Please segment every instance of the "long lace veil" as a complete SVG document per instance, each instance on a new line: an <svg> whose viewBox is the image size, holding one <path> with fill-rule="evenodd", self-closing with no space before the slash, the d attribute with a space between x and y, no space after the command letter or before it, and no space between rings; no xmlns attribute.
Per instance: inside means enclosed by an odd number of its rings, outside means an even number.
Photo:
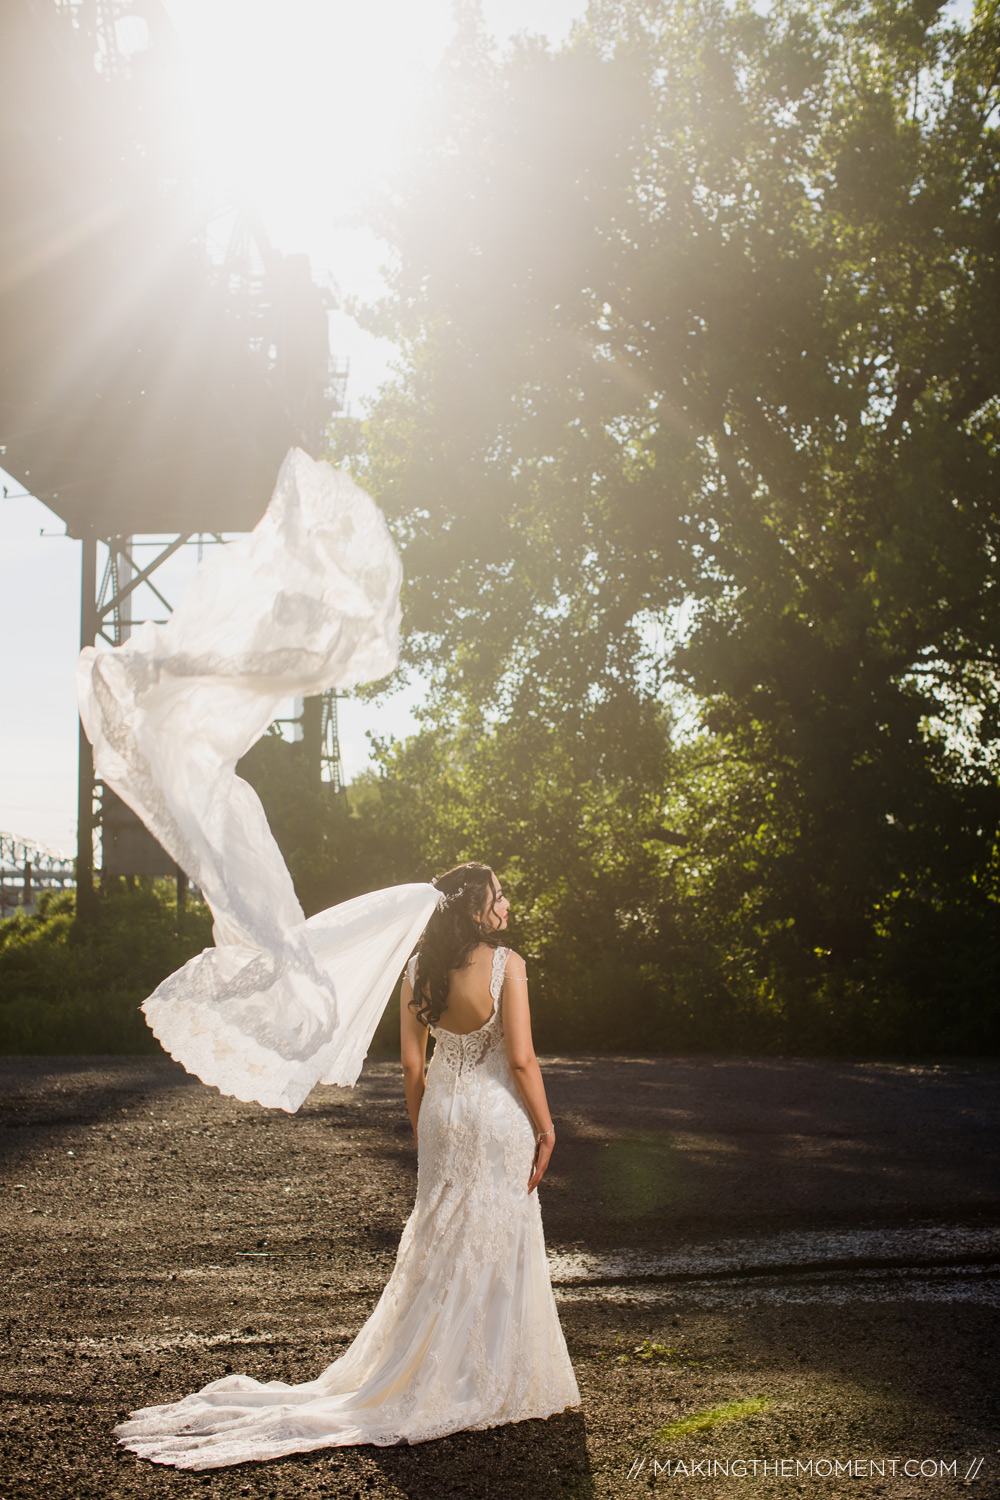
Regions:
<svg viewBox="0 0 1000 1500"><path fill-rule="evenodd" d="M396 668L402 568L378 506L348 476L294 448L284 460L268 510L252 533L209 554L165 625L148 622L114 650L83 649L76 668L80 713L94 750L96 772L132 809L203 893L214 916L214 944L166 979L142 1005L146 1020L167 1051L203 1080L238 1098L294 1112L316 1082L353 1085L393 986L439 895L430 884L414 883L369 893L306 919L256 793L235 772L236 761L256 742L288 699L380 679Z"/></svg>

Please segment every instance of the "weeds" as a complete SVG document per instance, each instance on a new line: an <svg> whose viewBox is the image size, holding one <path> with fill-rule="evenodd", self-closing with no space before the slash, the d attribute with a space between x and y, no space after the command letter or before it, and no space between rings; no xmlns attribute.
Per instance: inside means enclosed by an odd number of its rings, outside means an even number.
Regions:
<svg viewBox="0 0 1000 1500"><path fill-rule="evenodd" d="M647 1337L640 1343L629 1348L602 1352L598 1358L613 1358L616 1364L623 1365L634 1363L650 1366L661 1365L676 1369L687 1368L693 1369L701 1367L706 1361L693 1358L690 1351L670 1345L655 1342ZM619 1334L616 1338L616 1346L623 1341L623 1336Z"/></svg>

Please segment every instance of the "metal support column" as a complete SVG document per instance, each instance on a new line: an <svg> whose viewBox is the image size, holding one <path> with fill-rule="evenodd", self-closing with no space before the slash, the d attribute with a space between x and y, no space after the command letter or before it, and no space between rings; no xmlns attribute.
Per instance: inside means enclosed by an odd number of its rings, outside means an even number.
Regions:
<svg viewBox="0 0 1000 1500"><path fill-rule="evenodd" d="M318 788L322 784L322 754L323 702L322 694L303 698L302 703L302 750L308 769L310 783Z"/></svg>
<svg viewBox="0 0 1000 1500"><path fill-rule="evenodd" d="M94 883L94 861L93 844L95 824L94 813L95 778L92 748L81 723L79 729L78 778L77 914L80 920L95 921L98 906ZM99 624L96 603L97 540L92 532L87 532L82 539L80 629L80 648L94 645Z"/></svg>
<svg viewBox="0 0 1000 1500"><path fill-rule="evenodd" d="M323 714L322 743L323 747L323 779L346 805L346 784L339 740L339 730L337 700L339 695L336 689L331 689L322 694Z"/></svg>

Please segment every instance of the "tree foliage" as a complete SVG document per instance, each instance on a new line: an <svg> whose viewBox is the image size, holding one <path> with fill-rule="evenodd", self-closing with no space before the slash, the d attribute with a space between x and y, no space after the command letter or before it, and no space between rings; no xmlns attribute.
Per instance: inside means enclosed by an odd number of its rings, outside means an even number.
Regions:
<svg viewBox="0 0 1000 1500"><path fill-rule="evenodd" d="M432 755L454 798L440 814L456 848L487 805L499 858L520 863L548 901L564 869L578 905L559 905L562 939L540 925L535 941L563 954L570 931L594 962L639 953L661 998L678 984L677 927L716 935L685 972L733 1014L779 1014L785 1037L897 1035L959 1047L995 1034L980 1008L996 991L1000 612L996 609L1000 315L998 129L1000 22L994 0L960 26L933 0L778 3L765 14L712 0L598 0L560 51L527 37L500 57L468 18L441 74L425 137L376 224L393 249L390 295L369 322L403 344L403 366L364 422L341 429L340 448L390 515L405 549L409 660L434 674L433 740L395 750L385 766L408 796L420 756ZM628 855L605 868L587 860L590 808L599 806ZM677 734L678 693L694 706L694 727ZM665 730L652 764L638 722ZM420 826L421 849L441 844L431 815Z"/></svg>
<svg viewBox="0 0 1000 1500"><path fill-rule="evenodd" d="M164 979L211 942L211 914L199 898L189 894L185 915L179 920L173 881L145 879L131 891L121 878L104 883L97 922L76 919L76 891L42 890L33 914L20 910L0 924L0 1055L160 1054L162 1050L138 1007Z"/></svg>

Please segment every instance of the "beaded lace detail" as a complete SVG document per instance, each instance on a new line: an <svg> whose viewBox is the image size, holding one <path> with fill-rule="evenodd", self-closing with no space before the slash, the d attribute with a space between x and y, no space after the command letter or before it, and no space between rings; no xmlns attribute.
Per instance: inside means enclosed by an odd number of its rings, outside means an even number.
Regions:
<svg viewBox="0 0 1000 1500"><path fill-rule="evenodd" d="M526 1192L534 1154L534 1130L509 1068L503 1031L502 986L509 949L496 949L491 976L492 1013L481 1027L464 1035L431 1026L435 1041L418 1118L418 1173L415 1205L402 1233L394 1270L372 1314L348 1350L315 1380L298 1386L231 1375L172 1405L144 1408L114 1430L127 1448L156 1462L198 1470L337 1445L412 1443L559 1412L581 1400L551 1289L538 1192Z"/></svg>

